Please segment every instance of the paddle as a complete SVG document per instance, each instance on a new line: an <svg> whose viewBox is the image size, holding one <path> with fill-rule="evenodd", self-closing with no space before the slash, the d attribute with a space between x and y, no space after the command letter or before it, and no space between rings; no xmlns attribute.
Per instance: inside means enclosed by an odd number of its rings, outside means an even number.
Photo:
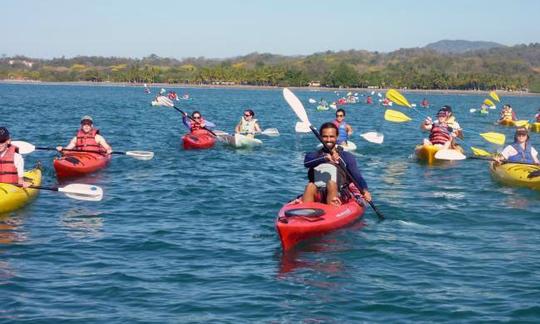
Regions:
<svg viewBox="0 0 540 324"><path fill-rule="evenodd" d="M412 119L403 113L393 110L387 109L384 116L385 120L398 123L411 121ZM505 141L505 135L500 133L490 132L484 133L477 133L482 137L489 142L500 145L504 145Z"/></svg>
<svg viewBox="0 0 540 324"><path fill-rule="evenodd" d="M374 132L369 132L359 135L367 141L370 142L378 144L382 144L384 140L384 136L382 133Z"/></svg>
<svg viewBox="0 0 540 324"><path fill-rule="evenodd" d="M317 138L323 145L325 149L329 152L330 151L326 144L317 130L309 121L307 114L303 105L299 99L287 88L283 88L283 95L285 99L289 105L303 124L308 125L310 129ZM345 166L344 167L343 162L340 158L340 162L338 165L347 176L355 185L359 190L361 187L359 184L352 176ZM384 216L378 209L372 201L367 201L379 218L379 220L384 220Z"/></svg>
<svg viewBox="0 0 540 324"><path fill-rule="evenodd" d="M34 152L35 150L39 150L56 151L56 148L48 147L37 147L30 143L22 141L13 141L12 144L18 148L20 154L28 154ZM118 151L114 151L110 154L126 155L140 160L149 160L153 158L154 154L153 152L143 151L128 151L124 152ZM63 149L63 151L76 152L89 152L96 153L96 151L81 150L71 149Z"/></svg>
<svg viewBox="0 0 540 324"><path fill-rule="evenodd" d="M193 118L177 107L174 104L169 98L162 96L164 97L158 97L157 100L162 106L173 108L187 117L194 122L198 123ZM206 130L216 137L218 137L215 132L206 127L201 127Z"/></svg>
<svg viewBox="0 0 540 324"><path fill-rule="evenodd" d="M74 199L88 201L101 201L103 197L103 192L102 188L97 186L84 184L71 184L64 187L54 187L32 186L27 187L29 188L43 190L54 191L64 193L68 197ZM19 185L15 186L23 187Z"/></svg>
<svg viewBox="0 0 540 324"><path fill-rule="evenodd" d="M498 96L495 91L491 91L489 94L490 97L498 102L500 102L500 98Z"/></svg>
<svg viewBox="0 0 540 324"><path fill-rule="evenodd" d="M486 99L482 102L489 107L493 107L496 106L490 99Z"/></svg>
<svg viewBox="0 0 540 324"><path fill-rule="evenodd" d="M250 134L257 134L264 135L272 137L275 137L280 135L278 129L274 128L269 128L260 132L248 133L239 133L243 135ZM223 131L217 130L214 132L218 135L216 136L226 136L231 135L228 133Z"/></svg>
<svg viewBox="0 0 540 324"><path fill-rule="evenodd" d="M386 94L386 98L387 98L393 102L401 106L405 106L410 108L414 108L412 106L404 96L396 90L394 89L389 89Z"/></svg>

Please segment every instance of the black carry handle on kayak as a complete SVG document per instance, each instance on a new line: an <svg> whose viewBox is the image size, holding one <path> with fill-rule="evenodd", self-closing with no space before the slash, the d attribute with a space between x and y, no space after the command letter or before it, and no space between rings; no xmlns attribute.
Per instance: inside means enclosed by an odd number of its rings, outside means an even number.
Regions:
<svg viewBox="0 0 540 324"><path fill-rule="evenodd" d="M358 189L362 188L358 182L352 176L346 167L343 163L343 162L340 156L340 160L338 165L345 173L349 179L351 179L354 184ZM331 152L331 151L326 144L317 130L313 125L310 125L310 128L317 138L322 144L324 148L327 152ZM372 201L368 201L366 200L377 215L378 216L380 221L384 220L385 218L384 216L375 205Z"/></svg>

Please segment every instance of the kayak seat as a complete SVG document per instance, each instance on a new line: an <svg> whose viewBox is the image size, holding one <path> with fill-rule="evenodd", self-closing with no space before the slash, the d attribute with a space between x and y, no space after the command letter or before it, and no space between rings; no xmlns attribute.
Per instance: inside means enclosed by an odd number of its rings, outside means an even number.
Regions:
<svg viewBox="0 0 540 324"><path fill-rule="evenodd" d="M67 156L66 158L65 156L65 160L75 165L76 165L80 163L80 160L75 157L71 156Z"/></svg>
<svg viewBox="0 0 540 324"><path fill-rule="evenodd" d="M292 209L285 211L284 215L287 217L295 217L299 216L304 217L310 217L317 218L324 215L325 211L321 209L315 208L294 208L296 209Z"/></svg>

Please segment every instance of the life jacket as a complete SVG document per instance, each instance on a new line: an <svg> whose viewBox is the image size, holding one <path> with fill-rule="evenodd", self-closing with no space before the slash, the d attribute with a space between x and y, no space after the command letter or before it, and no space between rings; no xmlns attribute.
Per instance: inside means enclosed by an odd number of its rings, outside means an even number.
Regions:
<svg viewBox="0 0 540 324"><path fill-rule="evenodd" d="M168 98L172 100L176 99L177 96L175 92L169 92L168 94Z"/></svg>
<svg viewBox="0 0 540 324"><path fill-rule="evenodd" d="M451 137L447 127L443 126L438 123L434 123L433 125L432 123L432 128L430 134L429 139L432 144L439 144L443 145L447 142L451 140Z"/></svg>
<svg viewBox="0 0 540 324"><path fill-rule="evenodd" d="M421 104L422 107L427 107L429 104L427 100L423 100Z"/></svg>
<svg viewBox="0 0 540 324"><path fill-rule="evenodd" d="M521 145L519 143L515 143L511 145L517 152L517 154L512 156L508 157L508 161L511 162L519 162L533 164L534 162L532 155L532 150L528 140L526 143L525 141L525 149L523 149Z"/></svg>
<svg viewBox="0 0 540 324"><path fill-rule="evenodd" d="M499 119L506 120L513 120L513 117L512 108L508 108L510 109L504 110L501 113L501 118Z"/></svg>
<svg viewBox="0 0 540 324"><path fill-rule="evenodd" d="M372 98L370 97L369 96L366 100L367 105L368 104L372 104L373 102Z"/></svg>
<svg viewBox="0 0 540 324"><path fill-rule="evenodd" d="M98 133L99 135L99 130L92 128L87 134L81 129L79 129L76 136L77 140L74 149L77 150L93 151L97 153L104 153L107 151L103 147L96 142L95 138Z"/></svg>
<svg viewBox="0 0 540 324"><path fill-rule="evenodd" d="M333 123L338 129L339 130L339 134L337 140L337 144L340 144L347 141L348 139L348 134L346 130L347 123L344 121L340 123L336 120L334 120Z"/></svg>
<svg viewBox="0 0 540 324"><path fill-rule="evenodd" d="M536 117L536 122L540 122L540 113L539 113L537 115L536 113L535 119Z"/></svg>
<svg viewBox="0 0 540 324"><path fill-rule="evenodd" d="M9 145L6 151L4 156L0 158L0 183L4 183L17 184L19 179L17 169L14 163L14 159L15 153L18 153L18 147L11 145Z"/></svg>
<svg viewBox="0 0 540 324"><path fill-rule="evenodd" d="M243 117L242 116L240 123L240 132L243 133L255 133L255 124L257 123L257 119L252 118L250 121L248 121Z"/></svg>
<svg viewBox="0 0 540 324"><path fill-rule="evenodd" d="M201 116L201 120L200 118L199 122L196 122L190 119L190 131L192 132L203 129L201 125L205 123L205 121Z"/></svg>

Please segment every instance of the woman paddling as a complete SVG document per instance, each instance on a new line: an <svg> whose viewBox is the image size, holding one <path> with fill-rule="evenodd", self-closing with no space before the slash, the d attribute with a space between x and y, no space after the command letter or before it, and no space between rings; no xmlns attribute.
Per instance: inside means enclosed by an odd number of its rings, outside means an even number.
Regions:
<svg viewBox="0 0 540 324"><path fill-rule="evenodd" d="M512 163L513 162L525 163L532 164L540 164L538 157L538 153L530 143L529 140L530 139L527 128L523 127L517 127L514 138L514 143L509 145L501 152L499 157L495 158L496 162L501 163L504 161Z"/></svg>
<svg viewBox="0 0 540 324"><path fill-rule="evenodd" d="M191 118L189 118L187 114L184 113L183 118L183 123L192 133L199 130L206 128L211 128L215 127L215 124L211 122L204 119L199 111L195 111L191 114Z"/></svg>
<svg viewBox="0 0 540 324"><path fill-rule="evenodd" d="M0 183L6 183L19 185L27 189L31 184L31 183L24 181L24 159L18 152L18 148L10 143L11 141L9 131L4 127L0 127Z"/></svg>
<svg viewBox="0 0 540 324"><path fill-rule="evenodd" d="M253 138L255 133L260 133L261 129L258 123L258 120L254 118L255 114L253 110L249 109L246 109L243 114L240 121L235 128L235 132L241 134L245 134Z"/></svg>
<svg viewBox="0 0 540 324"><path fill-rule="evenodd" d="M76 135L65 148L61 146L56 147L58 151L61 152L65 149L68 150L74 149L84 151L89 151L102 154L107 155L111 154L112 150L111 146L108 144L103 136L99 134L99 129L93 127L93 120L91 116L86 115L81 118L80 125L81 125Z"/></svg>

